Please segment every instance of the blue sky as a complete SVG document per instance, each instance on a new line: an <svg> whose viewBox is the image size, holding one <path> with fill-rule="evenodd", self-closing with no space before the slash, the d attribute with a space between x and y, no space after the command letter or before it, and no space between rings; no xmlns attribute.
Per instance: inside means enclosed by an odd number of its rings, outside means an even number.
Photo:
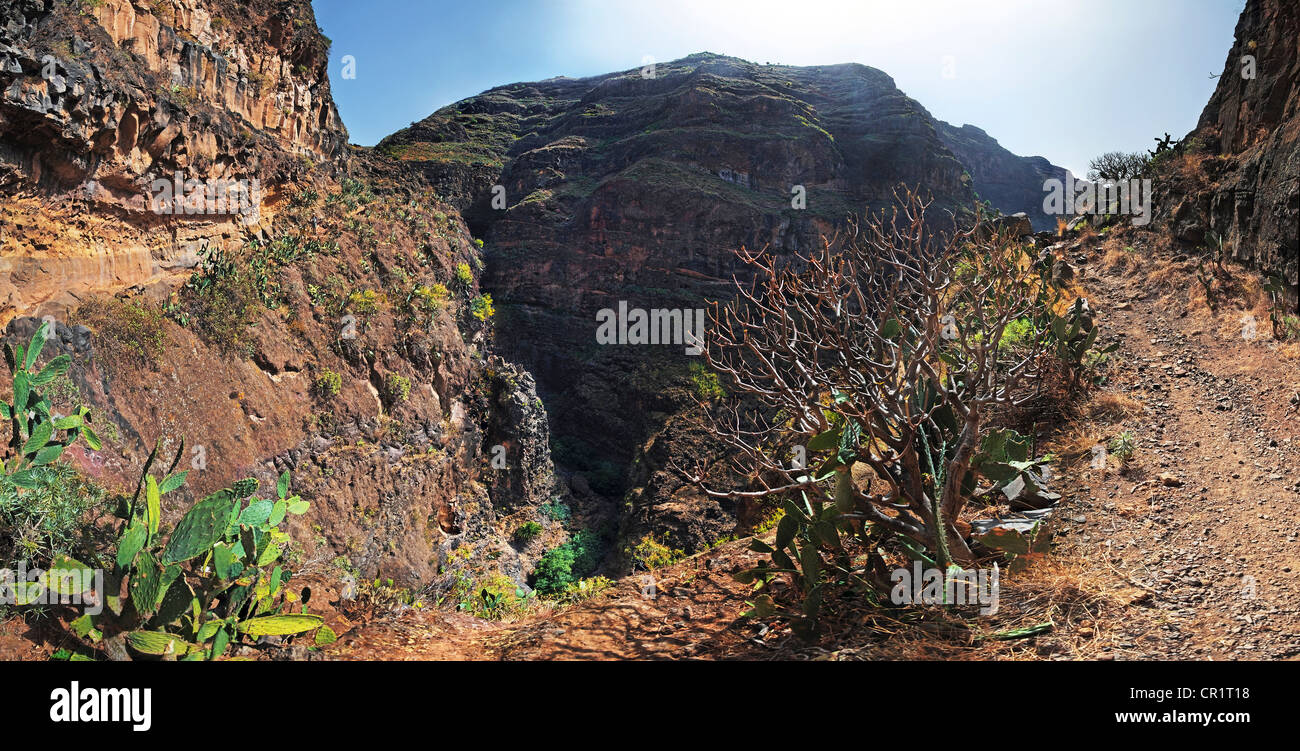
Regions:
<svg viewBox="0 0 1300 751"><path fill-rule="evenodd" d="M804 65L856 62L882 69L935 116L956 124L976 124L1018 155L1040 155L1083 176L1090 158L1104 151L1148 149L1165 130L1180 138L1193 128L1216 83L1209 75L1222 72L1243 0L832 0L313 0L319 24L333 42L330 73L334 96L354 143L368 145L447 104L495 86L562 75L580 77L639 67L647 56L662 62L703 50L763 62ZM356 78L343 79L345 55L355 58Z"/></svg>

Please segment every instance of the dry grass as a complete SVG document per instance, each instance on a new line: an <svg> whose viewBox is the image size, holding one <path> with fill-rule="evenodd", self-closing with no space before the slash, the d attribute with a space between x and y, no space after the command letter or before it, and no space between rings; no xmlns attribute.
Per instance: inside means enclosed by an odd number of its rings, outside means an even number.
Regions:
<svg viewBox="0 0 1300 751"><path fill-rule="evenodd" d="M1276 356L1279 360L1288 361L1296 361L1300 360L1300 341L1289 341L1278 345L1275 351Z"/></svg>
<svg viewBox="0 0 1300 751"><path fill-rule="evenodd" d="M1147 287L1164 291L1182 289L1198 286L1194 276L1196 264L1190 261L1157 260L1152 268L1146 273L1145 283Z"/></svg>
<svg viewBox="0 0 1300 751"><path fill-rule="evenodd" d="M69 316L69 323L86 325L94 332L96 344L102 346L107 360L117 365L127 364L157 369L165 355L167 343L166 320L159 306L143 298L92 296L85 299Z"/></svg>
<svg viewBox="0 0 1300 751"><path fill-rule="evenodd" d="M1174 167L1178 177L1190 182L1196 190L1203 189L1209 187L1211 183L1206 166L1206 162L1214 158L1210 154L1200 153L1185 153L1175 162Z"/></svg>
<svg viewBox="0 0 1300 751"><path fill-rule="evenodd" d="M1079 557L1054 555L1037 559L1023 571L1011 573L1003 565L1000 577L998 611L984 616L973 607L947 608L936 606L886 609L840 604L824 622L828 633L814 648L789 639L776 659L952 660L1037 660L1048 654L1079 660L1095 659L1106 641L1097 624L1111 620L1102 616L1123 604L1131 589L1125 581L1117 579L1110 569ZM1012 632L1052 623L1050 631L1028 638L998 638Z"/></svg>
<svg viewBox="0 0 1300 751"><path fill-rule="evenodd" d="M1036 561L1026 570L1010 576L1003 586L999 614L1006 617L998 626L1003 631L1027 628L1046 622L1054 623L1051 639L1059 655L1077 660L1095 659L1105 639L1096 631L1104 613L1122 603L1122 599L1114 595L1124 589L1116 583L1111 571L1081 557L1055 554ZM1039 655L1022 643L985 641L983 645L988 657L1037 659Z"/></svg>
<svg viewBox="0 0 1300 751"><path fill-rule="evenodd" d="M1102 266L1109 271L1118 270L1126 274L1135 272L1144 265L1144 255L1136 251L1133 246L1124 244L1123 238L1111 237L1102 246L1103 253Z"/></svg>
<svg viewBox="0 0 1300 751"><path fill-rule="evenodd" d="M1105 442L1109 432L1097 425L1088 423L1072 425L1065 429L1053 440L1049 444L1052 453L1068 461L1082 457L1090 456L1094 446Z"/></svg>
<svg viewBox="0 0 1300 751"><path fill-rule="evenodd" d="M1187 262L1180 266L1162 270L1157 278L1148 277L1148 285L1168 289L1189 289L1187 312L1210 333L1223 340L1244 338L1243 330L1250 321L1256 330L1254 339L1268 339L1273 336L1270 316L1271 301L1263 289L1263 281L1258 273L1235 263L1226 263L1221 272L1208 262L1205 267L1213 276L1211 291L1213 306L1206 297L1204 288L1195 276L1195 263Z"/></svg>
<svg viewBox="0 0 1300 751"><path fill-rule="evenodd" d="M1123 393L1107 392L1098 392L1086 401L1071 406L1068 411L1073 419L1090 422L1116 423L1132 415L1140 414L1143 410L1143 405L1135 399Z"/></svg>

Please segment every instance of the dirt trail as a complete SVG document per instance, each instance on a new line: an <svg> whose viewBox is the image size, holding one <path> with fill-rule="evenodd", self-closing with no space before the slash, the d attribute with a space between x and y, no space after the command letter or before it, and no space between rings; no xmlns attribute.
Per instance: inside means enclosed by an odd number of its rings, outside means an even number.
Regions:
<svg viewBox="0 0 1300 751"><path fill-rule="evenodd" d="M1124 473L1094 471L1087 460L1067 478L1074 491L1064 514L1082 519L1067 537L1069 546L1138 586L1141 593L1110 631L1115 656L1133 659L1273 659L1300 656L1300 601L1295 588L1295 572L1300 566L1300 477L1296 473L1300 420L1289 400L1300 388L1296 346L1273 341L1268 319L1244 308L1240 295L1216 295L1218 311L1210 311L1194 275L1195 261L1138 247L1133 252L1144 256L1132 271L1095 269L1097 257L1086 268L1082 283L1095 297L1104 331L1125 333L1106 392L1131 397L1142 409L1114 428L1133 432L1138 446L1131 467ZM1229 269L1233 279L1243 279L1241 270Z"/></svg>
<svg viewBox="0 0 1300 751"><path fill-rule="evenodd" d="M764 628L737 619L744 606L744 587L731 579L730 572L752 566L759 556L744 549L746 543L732 543L660 570L650 578L639 576L628 577L591 600L570 607L544 610L515 623L490 622L464 615L432 610L364 626L327 651L336 659L606 659L741 658L759 656L759 651L776 649L756 637Z"/></svg>

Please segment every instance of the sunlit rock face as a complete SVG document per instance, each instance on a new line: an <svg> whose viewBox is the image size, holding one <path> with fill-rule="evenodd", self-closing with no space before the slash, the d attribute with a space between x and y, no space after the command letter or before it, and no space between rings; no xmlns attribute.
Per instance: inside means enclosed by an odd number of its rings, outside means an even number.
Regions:
<svg viewBox="0 0 1300 751"><path fill-rule="evenodd" d="M6 344L26 343L46 315L57 323L43 358L67 352L74 362L56 408L90 405L104 451L68 450L67 461L111 490L132 493L148 454L160 440L166 462L186 443L177 465L190 473L163 511L173 524L190 503L240 478L258 477L265 492L285 470L312 510L287 522L309 572L390 578L409 588L503 576L520 586L545 546L564 541L564 529L552 523L529 551L512 544L504 516L539 517L537 507L557 496L549 451L547 416L527 372L499 359L489 361L488 327L464 311L479 288L476 278L415 325L401 302L414 286L449 282L460 264L477 267L478 250L458 212L429 192L420 176L399 163L347 145L326 76L329 42L317 27L308 0L184 0L134 1L0 0L0 324ZM262 291L275 291L274 305L259 299L239 348L223 346L185 316L163 316L159 304L180 299L205 250L224 249L246 265L253 242L314 249L266 274ZM370 291L380 303L344 339L337 310L320 302L325 289ZM249 185L249 201L164 204L157 197L194 193L177 183ZM113 312L84 326L77 306L93 297ZM114 324L137 302L150 314L114 335ZM393 377L405 380L409 394L380 397ZM323 397L316 381L327 372L337 379L334 393ZM508 463L503 471L492 464L498 446ZM144 332L152 343L132 351Z"/></svg>
<svg viewBox="0 0 1300 751"><path fill-rule="evenodd" d="M328 43L317 30L309 3L239 2L188 0L148 3L113 0L90 4L34 0L5 0L0 3L0 190L6 199L0 211L0 322L22 313L63 311L86 293L168 282L192 268L203 245L234 245L248 225L266 218L279 176L295 168L297 159L336 161L346 147L346 134L331 100L327 75ZM182 221L157 216L150 202L157 181L221 181L259 187L252 211L186 215Z"/></svg>

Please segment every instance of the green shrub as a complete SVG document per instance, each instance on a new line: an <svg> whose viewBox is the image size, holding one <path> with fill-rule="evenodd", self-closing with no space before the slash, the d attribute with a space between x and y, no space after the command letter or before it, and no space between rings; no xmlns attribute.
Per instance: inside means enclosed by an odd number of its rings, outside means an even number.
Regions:
<svg viewBox="0 0 1300 751"><path fill-rule="evenodd" d="M473 285L473 274L470 267L467 263L461 262L457 267L455 273L454 282L457 287L462 290L467 290Z"/></svg>
<svg viewBox="0 0 1300 751"><path fill-rule="evenodd" d="M1033 321L1028 318L1020 318L1008 323L1003 330L1000 343L1000 347L1007 348L1021 347L1032 344L1031 338L1036 333Z"/></svg>
<svg viewBox="0 0 1300 751"><path fill-rule="evenodd" d="M256 272L250 265L240 263L218 249L212 249L204 257L200 269L185 285L187 300L173 311L172 317L184 325L191 323L204 339L229 353L250 357L256 343L250 330L254 325L255 315L272 294L268 288L270 282L265 268Z"/></svg>
<svg viewBox="0 0 1300 751"><path fill-rule="evenodd" d="M513 539L520 544L524 544L536 538L543 532L543 528L540 523L533 521L528 521L516 528L513 534Z"/></svg>
<svg viewBox="0 0 1300 751"><path fill-rule="evenodd" d="M683 557L686 553L679 549L673 549L666 545L655 540L652 535L646 535L630 552L630 556L634 564L644 570L651 571L670 565Z"/></svg>
<svg viewBox="0 0 1300 751"><path fill-rule="evenodd" d="M194 319L201 334L209 341L224 351L250 357L256 345L252 330L255 316L260 306L260 295L250 273L240 272L233 277L219 281L209 291L194 313Z"/></svg>
<svg viewBox="0 0 1300 751"><path fill-rule="evenodd" d="M525 590L516 586L513 581L501 574L496 574L481 582L463 578L462 583L458 588L461 592L457 605L458 609L489 620L501 620L522 615L533 601L532 595Z"/></svg>
<svg viewBox="0 0 1300 751"><path fill-rule="evenodd" d="M1117 459L1122 465L1126 465L1132 458L1135 452L1136 447L1135 440L1133 433L1128 430L1119 434L1108 443L1107 448L1109 454Z"/></svg>
<svg viewBox="0 0 1300 751"><path fill-rule="evenodd" d="M347 310L360 315L369 315L378 311L383 300L383 296L372 290L358 290L350 294L347 301Z"/></svg>
<svg viewBox="0 0 1300 751"><path fill-rule="evenodd" d="M315 390L318 395L325 398L331 398L339 394L341 389L342 381L340 374L330 369L324 369L315 381Z"/></svg>
<svg viewBox="0 0 1300 751"><path fill-rule="evenodd" d="M532 574L533 586L540 595L553 595L563 593L568 586L591 574L599 563L599 537L587 529L578 532L567 542L546 552L539 561Z"/></svg>
<svg viewBox="0 0 1300 751"><path fill-rule="evenodd" d="M107 506L107 492L65 464L60 463L34 468L23 488L0 479L0 568L14 569L19 561L26 561L29 567L46 566L58 556L80 557L89 555L93 550L93 530L89 525L89 516Z"/></svg>
<svg viewBox="0 0 1300 751"><path fill-rule="evenodd" d="M408 379L396 373L389 373L385 380L385 395L390 404L394 404L407 401L409 397L411 389L411 381Z"/></svg>
<svg viewBox="0 0 1300 751"><path fill-rule="evenodd" d="M571 515L571 511L568 505L557 496L550 501L542 505L539 509L551 520L563 523L568 521Z"/></svg>
<svg viewBox="0 0 1300 751"><path fill-rule="evenodd" d="M413 296L420 308L428 312L432 312L442 309L450 298L450 293L447 287L439 282L430 286L422 285L415 287Z"/></svg>
<svg viewBox="0 0 1300 751"><path fill-rule="evenodd" d="M50 359L43 367L36 367L53 326L42 323L26 347L5 345L5 360L12 374L12 402L0 401L0 417L10 423L9 459L0 461L0 568L13 569L20 560L32 568L51 568L70 555L93 552L93 531L88 514L104 504L105 491L79 476L75 470L58 462L67 448L82 439L90 450L101 449L101 441L89 424L91 414L85 406L73 408L69 417L56 417L52 412L53 403L42 391L63 377L71 365L71 358L65 354ZM39 584L13 582L14 604L30 603L43 588Z"/></svg>
<svg viewBox="0 0 1300 751"><path fill-rule="evenodd" d="M309 207L315 204L319 197L319 193L313 189L306 189L294 195L291 200L291 204L296 207Z"/></svg>
<svg viewBox="0 0 1300 751"><path fill-rule="evenodd" d="M588 600L614 586L614 582L606 577L602 576L585 578L566 586L563 591L554 596L553 599L564 604L572 604Z"/></svg>
<svg viewBox="0 0 1300 751"><path fill-rule="evenodd" d="M112 354L140 364L157 365L165 353L166 337L164 327L164 318L161 309L144 300L99 297L88 299L76 308L72 316L73 321L87 326L93 330L99 342L107 347Z"/></svg>
<svg viewBox="0 0 1300 751"><path fill-rule="evenodd" d="M1279 317L1279 321L1278 328L1280 332L1279 338L1285 340L1300 339L1300 316L1292 314L1284 314Z"/></svg>
<svg viewBox="0 0 1300 751"><path fill-rule="evenodd" d="M495 310L491 296L486 294L474 298L471 302L471 313L478 321L489 321L495 314Z"/></svg>
<svg viewBox="0 0 1300 751"><path fill-rule="evenodd" d="M702 400L711 401L725 397L726 393L720 382L718 375L699 362L691 362L690 367L691 378L696 396Z"/></svg>

